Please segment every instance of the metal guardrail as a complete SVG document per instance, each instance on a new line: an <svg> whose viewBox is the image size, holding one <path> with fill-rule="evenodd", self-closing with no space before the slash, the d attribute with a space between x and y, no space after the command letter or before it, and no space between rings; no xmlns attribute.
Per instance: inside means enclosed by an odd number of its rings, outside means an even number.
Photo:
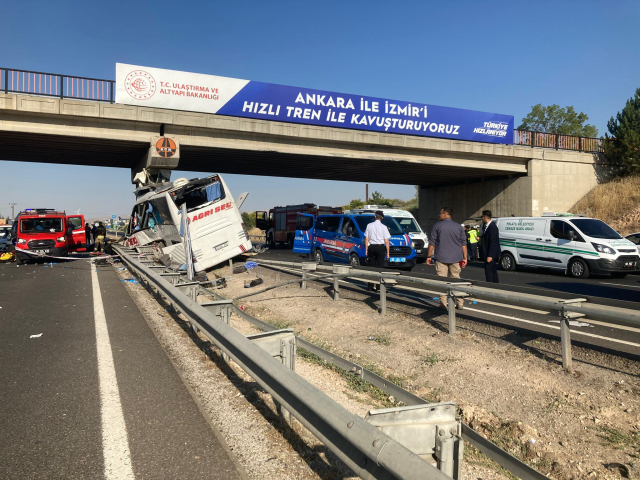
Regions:
<svg viewBox="0 0 640 480"><path fill-rule="evenodd" d="M31 94L64 98L91 100L114 103L114 80L97 79L16 69L0 68L0 91L6 93L16 93ZM573 136L521 130L514 130L513 144L526 146L599 153L603 153L603 141L597 138Z"/></svg>
<svg viewBox="0 0 640 480"><path fill-rule="evenodd" d="M587 137L583 137L522 130L514 130L514 145L548 148L559 150L568 150L597 153L604 153L602 138Z"/></svg>
<svg viewBox="0 0 640 480"><path fill-rule="evenodd" d="M386 304L386 291L385 282L392 284L400 280L404 282L425 285L438 288L447 293L448 299L449 333L455 336L456 324L455 298L466 296L482 298L548 310L557 313L560 318L560 331L562 350L563 369L569 369L572 365L570 330L569 320L586 316L613 324L635 327L640 327L640 311L622 308L591 304L584 298L564 299L509 291L486 287L477 286L465 281L451 282L388 273L357 269L352 271L351 277L364 277L380 282L381 313L385 314ZM303 263L299 262L287 262L259 259L258 264L298 268L302 267ZM334 270L331 266L318 265L316 270L325 271ZM334 281L334 290L338 287ZM349 267L339 266L344 269Z"/></svg>
<svg viewBox="0 0 640 480"><path fill-rule="evenodd" d="M184 273L170 272L164 267L151 265L154 261L140 260L140 254L125 255L127 250L116 246L115 249L127 267L145 280L147 286L155 288L158 296L165 296L170 305L185 316L194 328L201 331L223 351L223 360L229 355L280 403L284 406L359 475L363 478L416 478L449 478L420 458L418 462L397 444L394 452L400 451L404 456L395 460L412 459L411 465L403 465L403 471L395 470L397 464L385 463L387 456L381 456L382 448L377 452L375 466L381 467L374 472L368 460L382 442L371 442L372 438L380 439L382 432L376 430L372 432L361 423L371 426L362 419L347 412L338 404L303 380L306 389L289 390L293 379L289 378L298 376L267 355L272 368L289 377L276 385L272 384L279 373L268 372L272 376L258 377L267 373L246 358L257 353L245 351L254 345L244 337L206 310L194 300L199 292L219 300L215 304L224 302L240 317L266 332L273 332L279 329L248 314L227 300L204 288L197 282L187 282ZM317 346L299 337L295 337L298 345L311 353L336 366L348 371L410 406L428 404L425 400L367 369ZM524 480L549 480L545 476L522 462L483 437L466 424L461 423L461 437L504 468ZM318 403L326 410L316 412L309 418L301 417L301 410L294 410L312 399L307 394L320 395ZM369 275L373 272L358 271L349 273L341 273L314 278L305 275L298 281L303 285L308 281L317 281L331 277L335 280L349 276ZM337 431L332 430L334 424L328 425L334 407L338 409ZM344 437L346 419L346 430L356 436L346 443L334 441ZM360 458L354 456L353 446L365 449L359 452ZM228 328L235 332L234 338L228 336ZM177 283L170 284L165 278L170 278ZM293 265L301 265L291 262L277 262ZM193 298L186 296L189 288ZM305 408L303 412L310 416L310 411ZM286 389L276 389L278 384ZM239 343L230 348L235 341ZM317 428L315 422L321 423ZM288 281L281 285L292 283Z"/></svg>
<svg viewBox="0 0 640 480"><path fill-rule="evenodd" d="M144 263L128 250L118 246L113 246L124 264L139 275L147 285L156 289L159 295L164 296L173 307L181 313L219 348L243 369L282 406L316 436L359 476L365 479L419 479L450 480L450 478L402 445L358 416L350 412L260 348L189 296L183 290L199 288L199 282L183 282L178 285L170 283L167 279Z"/></svg>
<svg viewBox="0 0 640 480"><path fill-rule="evenodd" d="M109 80L65 75L23 70L4 68L0 68L0 91L6 93L17 93L56 97L61 98L89 100L114 103L114 87L115 81Z"/></svg>

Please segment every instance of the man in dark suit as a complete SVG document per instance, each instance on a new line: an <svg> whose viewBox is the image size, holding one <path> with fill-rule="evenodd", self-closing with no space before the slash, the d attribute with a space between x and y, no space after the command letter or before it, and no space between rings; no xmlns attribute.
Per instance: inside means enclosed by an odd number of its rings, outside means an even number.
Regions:
<svg viewBox="0 0 640 480"><path fill-rule="evenodd" d="M499 241L499 233L496 224L492 222L492 213L489 209L482 212L482 233L480 247L480 253L485 262L485 278L487 282L499 283L497 268L497 263L501 253Z"/></svg>

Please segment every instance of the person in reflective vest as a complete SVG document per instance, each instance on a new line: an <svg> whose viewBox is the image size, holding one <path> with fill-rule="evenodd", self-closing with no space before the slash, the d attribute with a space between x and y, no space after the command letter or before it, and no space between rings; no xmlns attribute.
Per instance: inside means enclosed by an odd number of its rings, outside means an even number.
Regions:
<svg viewBox="0 0 640 480"><path fill-rule="evenodd" d="M468 232L469 244L470 247L469 258L470 261L478 261L478 230L474 228L469 228Z"/></svg>

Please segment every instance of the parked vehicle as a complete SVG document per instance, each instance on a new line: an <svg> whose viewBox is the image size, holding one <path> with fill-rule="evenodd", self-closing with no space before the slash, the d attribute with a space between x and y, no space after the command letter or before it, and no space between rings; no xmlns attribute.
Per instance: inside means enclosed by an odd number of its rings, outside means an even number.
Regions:
<svg viewBox="0 0 640 480"><path fill-rule="evenodd" d="M355 214L320 215L316 216L309 214L299 214L296 229L293 251L298 253L311 254L317 263L321 265L324 261L342 263L348 263L353 267L369 264L364 245L364 233L368 224L376 220L373 213ZM390 258L385 261L385 267L410 270L416 265L416 254L410 238L394 218L384 216L382 223L390 230Z"/></svg>
<svg viewBox="0 0 640 480"><path fill-rule="evenodd" d="M309 203L285 206L283 207L275 207L267 211L258 211L255 213L256 217L256 227L266 232L266 239L268 244L272 247L277 243L288 246L289 248L293 247L296 228L297 217L299 213L310 214L316 216L320 214L337 214L342 213L342 207L319 206Z"/></svg>
<svg viewBox="0 0 640 480"><path fill-rule="evenodd" d="M240 206L248 194L242 194L236 204L222 177L217 174L205 178L188 180L184 178L158 185L148 186L138 190L138 197L133 209L127 229L125 245L134 247L155 244L174 261L180 263L186 263L186 256L184 242L184 233L181 229L181 208L186 204L195 271L203 271L236 256L251 250L252 246L239 211Z"/></svg>
<svg viewBox="0 0 640 480"><path fill-rule="evenodd" d="M610 274L615 277L623 277L630 272L638 271L640 264L640 257L635 245L622 237L608 225L600 220L564 214L547 213L540 217L509 217L494 219L499 230L502 253L500 263L503 270L513 270L520 265L549 268L562 270L575 278L587 278L591 273Z"/></svg>
<svg viewBox="0 0 640 480"><path fill-rule="evenodd" d="M626 239L637 245L638 252L640 255L640 232L636 233L634 233L626 236L625 239Z"/></svg>
<svg viewBox="0 0 640 480"><path fill-rule="evenodd" d="M371 213L380 210L384 213L385 217L391 217L395 219L409 236L413 243L413 247L416 251L417 258L416 259L418 263L422 263L426 262L429 243L427 234L423 231L413 215L409 212L405 210L390 208L387 206L369 205L365 205L362 209L348 210L343 213L361 214L362 213Z"/></svg>
<svg viewBox="0 0 640 480"><path fill-rule="evenodd" d="M45 255L55 257L64 257L73 252L86 251L84 220L84 215L73 215L67 216L65 212L52 209L28 209L19 213L12 227L11 236L16 241L15 250L18 263L36 260L38 255Z"/></svg>
<svg viewBox="0 0 640 480"><path fill-rule="evenodd" d="M11 229L12 229L11 225L0 225L0 252L5 252L11 244Z"/></svg>

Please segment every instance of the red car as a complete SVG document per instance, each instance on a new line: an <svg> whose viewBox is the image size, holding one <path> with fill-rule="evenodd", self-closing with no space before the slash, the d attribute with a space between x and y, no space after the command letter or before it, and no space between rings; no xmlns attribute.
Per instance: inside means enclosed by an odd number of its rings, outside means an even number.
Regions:
<svg viewBox="0 0 640 480"><path fill-rule="evenodd" d="M13 225L12 236L16 242L15 247L16 256L19 263L24 263L30 260L37 260L40 256L59 257L65 257L72 252L86 251L84 220L84 215L67 216L65 212L52 209L28 209L19 213Z"/></svg>

